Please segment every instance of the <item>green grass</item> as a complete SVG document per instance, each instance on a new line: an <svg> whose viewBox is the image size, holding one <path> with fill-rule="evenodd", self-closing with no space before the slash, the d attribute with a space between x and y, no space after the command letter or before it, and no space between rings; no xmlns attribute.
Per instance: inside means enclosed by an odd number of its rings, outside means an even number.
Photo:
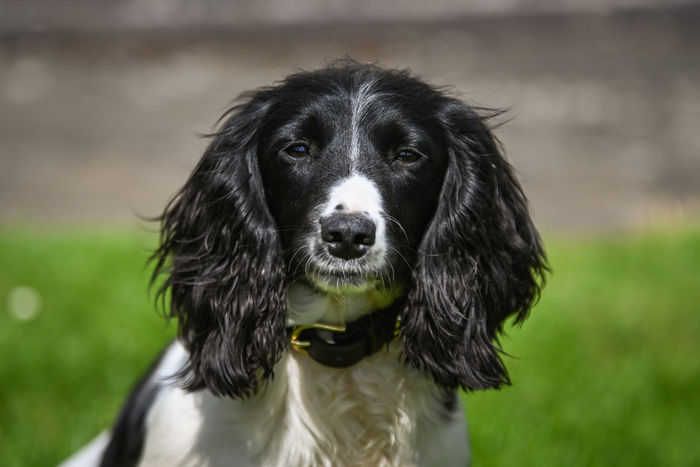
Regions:
<svg viewBox="0 0 700 467"><path fill-rule="evenodd" d="M541 300L521 329L510 328L502 341L514 386L500 390L466 394L475 466L617 466L700 465L700 229L686 228L664 232L581 239L548 238L547 244L553 271ZM124 230L15 228L0 228L0 466L52 466L111 423L126 393L162 345L173 336L174 322L168 327L155 309L152 295L147 292L148 272L145 263L156 236ZM41 310L32 320L17 319L9 302L20 286L32 287L41 297Z"/></svg>
<svg viewBox="0 0 700 467"><path fill-rule="evenodd" d="M514 385L503 390L470 394L466 399L471 424L476 465L493 466L551 465L564 466L687 466L700 464L700 230L687 230L674 232L572 241L549 241L548 246L553 272L540 303L520 330L512 329L503 344L507 352L516 357L506 359Z"/></svg>
<svg viewBox="0 0 700 467"><path fill-rule="evenodd" d="M110 424L128 390L161 346L170 339L174 325L166 326L148 292L148 271L145 264L155 239L145 234L121 231L64 229L45 232L40 229L6 229L0 229L0 466L47 466L54 465ZM42 299L41 312L33 319L21 322L10 314L9 293L18 286L27 286L36 290Z"/></svg>

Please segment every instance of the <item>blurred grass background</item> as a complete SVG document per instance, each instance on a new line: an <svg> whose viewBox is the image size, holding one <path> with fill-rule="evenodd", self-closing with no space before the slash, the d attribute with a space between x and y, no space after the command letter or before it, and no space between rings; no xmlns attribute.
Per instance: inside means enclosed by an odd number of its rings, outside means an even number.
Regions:
<svg viewBox="0 0 700 467"><path fill-rule="evenodd" d="M686 226L632 234L545 237L553 271L540 302L520 330L509 328L503 344L514 385L502 390L465 394L476 466L611 465L620 466L699 465L700 446L697 442L700 402L700 226ZM129 229L7 226L0 228L0 444L0 466L52 466L110 424L129 389L164 344L173 336L174 324L166 325L147 289L149 271L146 262L157 236Z"/></svg>
<svg viewBox="0 0 700 467"><path fill-rule="evenodd" d="M0 325L0 466L49 466L55 464L111 424L129 389L173 333L174 325L166 326L148 292L149 275L146 263L156 237L138 231L85 228L0 228L0 296L2 300ZM20 297L27 287L37 292L40 301L38 311L31 315L37 297Z"/></svg>

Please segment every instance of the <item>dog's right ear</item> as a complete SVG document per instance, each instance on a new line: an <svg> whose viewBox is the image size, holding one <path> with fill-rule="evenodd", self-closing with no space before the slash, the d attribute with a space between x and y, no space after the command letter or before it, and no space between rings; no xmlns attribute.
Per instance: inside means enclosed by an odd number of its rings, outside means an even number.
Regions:
<svg viewBox="0 0 700 467"><path fill-rule="evenodd" d="M246 397L256 393L260 381L269 378L287 343L285 330L286 302L284 263L273 219L266 204L257 162L257 143L261 126L269 106L262 92L225 114L226 119L213 138L204 155L185 185L167 207L160 219L162 228L159 247L154 254L155 268L153 279L163 274L166 278L159 290L159 297L171 293L170 316L178 319L179 337L190 353L189 361L179 376L185 388L191 390L206 388L216 395Z"/></svg>

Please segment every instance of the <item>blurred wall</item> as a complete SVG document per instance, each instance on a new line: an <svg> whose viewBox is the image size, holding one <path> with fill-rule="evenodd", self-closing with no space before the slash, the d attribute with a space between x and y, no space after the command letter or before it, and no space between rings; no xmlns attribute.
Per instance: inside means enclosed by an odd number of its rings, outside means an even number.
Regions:
<svg viewBox="0 0 700 467"><path fill-rule="evenodd" d="M239 92L276 81L295 69L316 67L335 57L347 55L393 67L408 67L434 84L449 85L468 102L509 109L506 124L496 130L530 197L538 224L547 229L573 231L623 228L700 216L700 18L697 3L643 0L575 2L567 10L543 0L526 10L524 1L476 2L463 7L461 2L445 0L419 7L417 1L395 12L367 1L367 11L339 2L302 2L286 17L283 10L253 2L164 2L72 2L65 10L36 1L0 1L0 222L30 220L135 223L137 214L155 216L185 180L207 143L197 133L207 133Z"/></svg>
<svg viewBox="0 0 700 467"><path fill-rule="evenodd" d="M194 1L180 0L0 0L0 33L23 33L29 31L122 31L167 29L246 28L275 25L332 23L337 24L354 24L384 22L449 21L465 17L492 15L572 14L584 12L602 14L635 11L652 11L671 8L682 9L695 4L693 0L571 0L564 2L560 0L435 0L428 2L421 0L400 0L386 1L360 0L205 0Z"/></svg>

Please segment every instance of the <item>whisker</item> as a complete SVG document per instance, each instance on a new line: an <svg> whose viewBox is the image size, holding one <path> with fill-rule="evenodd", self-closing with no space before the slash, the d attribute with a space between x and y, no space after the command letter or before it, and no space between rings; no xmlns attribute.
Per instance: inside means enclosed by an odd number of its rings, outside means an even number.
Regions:
<svg viewBox="0 0 700 467"><path fill-rule="evenodd" d="M402 232L407 241L408 240L408 236L405 230L398 220L394 217L390 215L384 213L384 217L398 226Z"/></svg>
<svg viewBox="0 0 700 467"><path fill-rule="evenodd" d="M303 245L299 247L295 250L295 251L290 259L288 264L288 268L291 268L294 259L299 252L304 250L304 245Z"/></svg>
<svg viewBox="0 0 700 467"><path fill-rule="evenodd" d="M389 267L391 272L391 276L388 276L388 270L387 273L387 280L390 285L395 281L396 277L396 273L393 264L389 263Z"/></svg>
<svg viewBox="0 0 700 467"><path fill-rule="evenodd" d="M306 252L295 269L294 274L296 275L297 272L302 264L304 264L304 270L305 274L308 274L308 265L311 261L312 259L312 255L310 252Z"/></svg>
<svg viewBox="0 0 700 467"><path fill-rule="evenodd" d="M278 233L291 231L295 231L299 230L299 227L291 226L287 227L267 228L259 228L255 230L258 232L264 232L266 231Z"/></svg>
<svg viewBox="0 0 700 467"><path fill-rule="evenodd" d="M404 262L408 267L410 271L413 271L413 266L407 261L405 257L398 249L394 247L390 247Z"/></svg>

